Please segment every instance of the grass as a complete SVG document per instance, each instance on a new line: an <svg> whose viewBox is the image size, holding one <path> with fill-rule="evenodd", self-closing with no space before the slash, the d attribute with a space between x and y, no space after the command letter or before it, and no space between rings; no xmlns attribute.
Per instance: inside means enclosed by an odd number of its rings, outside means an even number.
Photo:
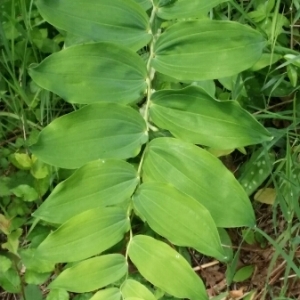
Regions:
<svg viewBox="0 0 300 300"><path fill-rule="evenodd" d="M242 266L254 266L254 271L242 281L230 282L233 278L226 274L224 266L189 250L195 269L200 270L213 299L222 299L222 292L228 288L232 299L300 299L300 269L299 265L300 251L300 209L299 205L300 189L300 117L298 56L289 61L282 58L278 61L255 72L248 71L236 78L232 78L232 85L225 88L222 81L216 81L218 97L225 99L232 98L237 100L263 123L275 136L272 142L261 146L262 153L272 153L274 160L270 165L270 172L265 180L261 182L250 196L253 202L257 218L258 227L251 231L229 230L233 243L232 248L237 249L233 273ZM31 214L48 193L57 177L55 172L50 173L37 202L30 202L10 191L21 185L31 185L36 179L24 166L24 161L16 162L15 153L28 154L28 146L35 142L37 133L55 118L73 109L57 96L36 86L28 76L27 69L30 64L39 62L45 57L62 47L64 35L42 21L32 1L20 0L6 0L1 4L0 49L1 53L0 68L0 202L1 214L7 218L12 217L13 229L23 229L20 237L8 237L10 244L7 249L0 250L0 257L7 254L7 250L16 255L20 249L26 248L28 241L28 233L33 223ZM257 28L272 42L269 51L269 60L278 55L299 55L299 29L300 3L296 1L260 1L256 0L244 1L232 1L221 5L210 14L218 18L226 18L247 23ZM246 155L236 151L222 158L225 164L238 176L239 169L246 165L257 148L248 146ZM0 299L15 299L15 288L6 284L0 290ZM0 242L2 246L6 240L4 218L0 219ZM20 280L25 283L21 264L16 269ZM261 3L267 6L265 16L263 18ZM259 198L257 192L263 192L268 187L268 193ZM42 282L34 284L43 290L44 286ZM23 297L28 291L22 290Z"/></svg>

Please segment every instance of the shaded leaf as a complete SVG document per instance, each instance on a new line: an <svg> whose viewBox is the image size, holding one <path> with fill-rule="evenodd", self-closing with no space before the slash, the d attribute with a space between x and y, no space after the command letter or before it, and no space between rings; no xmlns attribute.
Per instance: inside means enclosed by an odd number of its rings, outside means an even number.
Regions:
<svg viewBox="0 0 300 300"><path fill-rule="evenodd" d="M245 192L233 175L218 159L208 152L194 145L171 138L158 138L149 142L143 166L143 181L148 182L159 181L171 184L181 191L192 197L198 201L208 209L218 227L225 227L252 226L256 223L252 206Z"/></svg>
<svg viewBox="0 0 300 300"><path fill-rule="evenodd" d="M181 90L165 90L154 93L151 100L150 112L150 116L154 123L161 128L169 130L174 136L188 142L204 145L220 149L225 149L236 148L271 140L272 138L269 132L245 110L236 101L217 101L201 89L195 86L191 86Z"/></svg>
<svg viewBox="0 0 300 300"><path fill-rule="evenodd" d="M160 235L168 239L171 243L179 246L183 246L195 248L199 252L209 256L215 257L222 261L226 260L221 244L216 226L208 210L196 200L181 192L169 185L155 182L142 184L133 197L134 206L139 216L146 220L150 227Z"/></svg>
<svg viewBox="0 0 300 300"><path fill-rule="evenodd" d="M29 74L38 85L57 94L66 100L72 103L79 103L88 104L98 102L117 102L123 104L132 103L142 98L146 89L146 78L147 76L146 65L140 56L125 47L120 46L108 43L99 43L97 44L87 44L70 47L59 52L55 53L48 57L38 65L34 66L29 69Z"/></svg>
<svg viewBox="0 0 300 300"><path fill-rule="evenodd" d="M32 284L25 286L24 291L26 299L37 300L43 300L43 295L41 289L36 285L30 285ZM21 299L24 300L23 296Z"/></svg>
<svg viewBox="0 0 300 300"><path fill-rule="evenodd" d="M258 151L253 152L250 159L240 167L239 171L240 175L238 179L248 195L250 195L256 191L259 186L263 183L270 174L273 168L273 165L275 161L275 155L271 152L267 152L265 148L263 147L256 150Z"/></svg>
<svg viewBox="0 0 300 300"><path fill-rule="evenodd" d="M203 20L199 21L193 21L179 22L169 27L158 39L154 48L155 56L152 61L152 66L158 71L164 74L174 77L179 80L203 80L214 79L231 76L249 68L260 58L263 49L266 43L261 34L247 26L238 23L227 21Z"/></svg>
<svg viewBox="0 0 300 300"><path fill-rule="evenodd" d="M21 291L21 285L20 278L17 272L14 268L10 268L5 272L0 272L0 285L6 292L13 293L20 293Z"/></svg>
<svg viewBox="0 0 300 300"><path fill-rule="evenodd" d="M139 152L142 144L148 140L148 134L146 128L146 123L140 114L132 108L117 104L107 103L101 104L94 104L86 106L79 110L59 118L43 129L38 138L38 142L31 147L32 152L40 159L52 165L67 168L77 168L90 161L98 159L117 158L124 159L136 156Z"/></svg>
<svg viewBox="0 0 300 300"><path fill-rule="evenodd" d="M126 162L119 160L110 160L104 161L99 160L88 163L74 172L68 179L56 186L50 195L34 213L34 216L52 223L62 223L79 213L90 209L117 204L121 203L130 197L134 191L139 181L137 173L133 166Z"/></svg>
<svg viewBox="0 0 300 300"><path fill-rule="evenodd" d="M70 219L47 237L40 245L37 249L36 254L38 258L40 258L55 262L71 262L81 260L102 252L111 247L121 240L124 234L129 228L129 221L124 210L117 207L108 207L106 208L96 208L84 212Z"/></svg>
<svg viewBox="0 0 300 300"><path fill-rule="evenodd" d="M57 0L53 1L43 0L38 0L36 4L41 14L47 22L59 28L67 31L79 36L87 37L95 41L107 41L125 45L135 50L138 50L149 42L151 37L148 32L149 26L149 19L143 8L134 1L130 0L100 0L76 0L72 1L64 0Z"/></svg>
<svg viewBox="0 0 300 300"><path fill-rule="evenodd" d="M243 267L237 271L233 278L233 281L236 282L241 282L246 280L249 279L254 271L254 266L252 265L247 266Z"/></svg>
<svg viewBox="0 0 300 300"><path fill-rule="evenodd" d="M165 243L156 240L148 236L136 235L131 241L129 245L129 257L138 269L142 276L146 278L149 282L170 294L176 297L183 298L188 298L192 300L200 300L208 299L205 288L201 280L181 255Z"/></svg>
<svg viewBox="0 0 300 300"><path fill-rule="evenodd" d="M109 255L99 256L81 262L63 271L49 286L50 289L57 288L62 288L72 292L80 293L89 292L106 286L118 280L124 276L127 272L127 263L124 256L117 254L111 254Z"/></svg>
<svg viewBox="0 0 300 300"><path fill-rule="evenodd" d="M152 6L151 0L135 0L135 2L136 2L142 7L143 7L144 10L147 10L151 8Z"/></svg>
<svg viewBox="0 0 300 300"><path fill-rule="evenodd" d="M198 1L190 0L179 0L175 1L172 1L172 3L168 5L164 5L158 8L157 14L161 19L171 20L177 18L186 18L197 17L202 16L206 14L214 7L223 2L225 2L228 0L209 0L211 1L203 0L196 0Z"/></svg>
<svg viewBox="0 0 300 300"><path fill-rule="evenodd" d="M263 53L259 60L251 67L251 71L257 71L273 64L280 60L282 57L283 56L275 53Z"/></svg>
<svg viewBox="0 0 300 300"><path fill-rule="evenodd" d="M28 284L39 285L44 283L50 277L51 273L40 273L33 270L26 270L24 277L25 282Z"/></svg>

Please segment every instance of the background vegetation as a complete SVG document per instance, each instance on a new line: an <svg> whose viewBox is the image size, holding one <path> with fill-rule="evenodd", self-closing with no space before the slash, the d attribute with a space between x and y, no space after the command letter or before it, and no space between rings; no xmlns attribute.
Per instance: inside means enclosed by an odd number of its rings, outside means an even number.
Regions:
<svg viewBox="0 0 300 300"><path fill-rule="evenodd" d="M107 69L105 75L100 75L103 81L88 89L83 85L78 88L65 88L63 81L51 85L51 71L58 76L64 67L58 63L71 57L74 46L99 41L87 36L78 36L63 26L49 24L52 20L43 6L47 1L38 1L39 10L32 0L2 0L0 11L0 192L0 299L52 300L57 299L120 299L119 290L121 286L123 299L172 299L191 298L189 293L180 296L175 287L159 278L158 282L143 267L146 260L139 262L140 257L127 247L133 236L151 236L169 246L162 258L164 269L171 269L169 262L174 250L184 258L197 274L191 281L181 273L184 281L194 283L206 293L193 299L296 299L300 296L299 263L300 186L299 182L300 154L299 138L300 106L298 91L300 59L299 52L299 28L300 2L293 0L216 1L201 15L179 15L185 11L193 11L194 1L154 1L155 6L167 8L153 19L151 3L147 1L136 1L146 11L151 22L153 32L163 32L170 27L175 32L189 32L180 21L203 19L235 21L253 28L255 45L244 49L245 60L255 60L251 65L243 67L244 60L239 64L232 60L225 61L234 72L226 76L198 79L185 70L165 70L159 60L152 65L157 72L151 80L152 90L178 94L200 95L210 104L213 98L223 101L233 100L259 121L260 125L246 114L234 115L232 132L246 136L247 142L231 145L229 139L220 140L209 131L211 138L203 137L199 142L191 130L183 131L162 118L167 112L162 101L167 94L156 94L151 100L154 104L149 111L150 95L143 93L127 101L133 92L122 91L118 96L122 104L131 104L125 114L137 122L133 125L149 132L150 147L145 137L141 136L138 145L112 158L128 160L121 163L108 160L108 167L100 178L104 179L110 170L126 170L114 209L127 206L127 201L139 184L132 174L137 170L146 183L161 175L153 171L163 163L155 160L164 150L183 147L182 141L203 145L209 154L200 153L191 146L184 148L189 157L204 157L213 171L203 174L195 167L193 177L212 184L210 194L218 200L219 209L225 213L206 220L208 231L192 239L189 234L197 232L198 223L189 232L184 226L184 208L174 203L165 208L176 218L162 216L153 206L152 199L166 194L182 203L190 203L181 192L163 185L139 187L130 210L130 231L126 220L115 211L105 210L105 214L112 214L112 224L123 223L113 230L123 237L110 240L113 234L107 233L108 238L103 249L95 242L96 251L81 257L75 255L71 259L72 250L63 248L67 233L61 235L62 245L58 250L58 240L51 241L49 234L71 217L78 218L70 228L71 233L78 230L77 224L83 224L95 215L79 216L74 204L61 209L55 206L63 197L76 198L79 192L72 189L86 176L95 177L100 171L86 159L67 162L57 144L47 144L47 130L37 139L42 129L65 114L80 111L87 102L79 102L78 98L93 99L97 86L110 97L112 88L105 90ZM107 284L90 289L76 290L63 282L55 285L56 280L77 262L104 251L108 255L121 254L135 262L129 266L129 276L125 286L122 271L118 278L109 279ZM135 71L144 72L132 53L137 51L150 73L151 42L142 36L137 38L130 52L124 45L116 46L115 59L120 57L136 63ZM237 189L226 198L227 189L217 178L226 178L228 169L240 183L239 188L232 177L227 190ZM238 213L234 210L237 199L246 194L251 199L251 206L246 203ZM51 59L39 65L48 56L56 53L68 53L51 69ZM107 104L100 107L105 113L126 111ZM76 121L69 121L68 126L80 131L80 124L76 128L77 120L86 118L77 114ZM168 10L178 3L182 5L176 18ZM171 111L171 115L179 124L187 116ZM138 146L147 142L149 155L144 157ZM243 122L249 122L246 131L257 130L252 136L242 132ZM176 142L159 142L158 138L176 136ZM82 129L77 142L79 148L87 133ZM148 243L146 248L155 253L156 246L149 241L136 241ZM60 194L56 186L63 182L61 189L65 188L70 194ZM113 54L109 46L101 46L102 53ZM151 220L152 215L162 218L157 226ZM222 37L216 35L215 43L221 49ZM94 208L92 214L101 215L103 208ZM217 157L227 169L214 165ZM222 248L218 249L218 242L214 243L215 236L220 237ZM142 83L135 93L143 92L147 89ZM259 49L260 36L267 42ZM61 140L67 138L63 131L52 130L61 134ZM106 286L98 295L90 292ZM250 57L256 50L260 52L257 59ZM252 207L255 213L256 227L253 223ZM184 161L188 167L198 163ZM100 183L94 188L108 188ZM108 271L99 278L109 278ZM147 121L138 121L141 114ZM199 207L188 204L198 212ZM233 110L224 106L224 112ZM99 228L109 228L101 223ZM180 154L172 163L181 159ZM54 208L48 205L53 200ZM203 244L194 241L203 239ZM70 52L59 52L65 48Z"/></svg>

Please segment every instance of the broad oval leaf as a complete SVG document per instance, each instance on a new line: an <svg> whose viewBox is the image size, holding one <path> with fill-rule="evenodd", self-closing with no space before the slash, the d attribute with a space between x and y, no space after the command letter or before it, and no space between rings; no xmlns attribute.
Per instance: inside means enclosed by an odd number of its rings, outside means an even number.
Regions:
<svg viewBox="0 0 300 300"><path fill-rule="evenodd" d="M269 132L253 117L235 101L219 101L210 96L200 88L195 86L191 86L181 90L165 90L154 93L151 100L150 112L150 116L154 123L161 128L169 130L174 136L188 142L199 144L220 149L227 149L236 148L271 140L272 138Z"/></svg>
<svg viewBox="0 0 300 300"><path fill-rule="evenodd" d="M137 50L144 46L150 41L151 37L149 33L149 18L141 6L134 1L130 0L122 1L124 0L75 0L71 1L67 0L38 0L36 4L41 14L46 21L55 26L79 36L87 37L95 41L107 41L122 44L135 50Z"/></svg>
<svg viewBox="0 0 300 300"><path fill-rule="evenodd" d="M159 7L157 11L157 14L160 18L168 20L184 18L198 17L207 14L209 10L213 8L219 4L229 0L209 0L211 1L203 0L179 0L175 1L170 1L173 3Z"/></svg>
<svg viewBox="0 0 300 300"><path fill-rule="evenodd" d="M36 253L37 257L50 261L57 262L72 262L82 260L102 252L113 246L123 238L125 232L128 232L130 224L125 211L118 207L108 207L104 208L97 208L86 211L70 219L49 235L38 247Z"/></svg>
<svg viewBox="0 0 300 300"><path fill-rule="evenodd" d="M122 284L121 288L121 292L124 299L130 298L134 297L143 299L144 300L156 300L156 297L152 294L148 288L139 282L131 279L128 279Z"/></svg>
<svg viewBox="0 0 300 300"><path fill-rule="evenodd" d="M47 221L51 223L62 223L66 221L77 214L90 209L106 206L115 205L123 202L131 196L135 189L139 181L137 172L132 165L121 160L98 160L89 163L77 170L66 180L57 185L51 194L33 214L36 217Z"/></svg>
<svg viewBox="0 0 300 300"><path fill-rule="evenodd" d="M98 291L98 292L93 295L89 300L121 300L121 293L119 289L115 288L106 288L108 289Z"/></svg>
<svg viewBox="0 0 300 300"><path fill-rule="evenodd" d="M181 191L192 197L198 201L208 209L218 227L227 227L254 226L255 222L255 218L252 206L246 193L230 171L223 165L221 161L207 151L201 148L185 142L172 138L157 138L149 143L146 153L143 168L143 182L149 182L154 181L163 182L171 184Z"/></svg>
<svg viewBox="0 0 300 300"><path fill-rule="evenodd" d="M208 299L203 283L190 266L183 256L182 256L168 245L151 237L147 236L137 235L131 241L129 245L128 252L130 258L141 274L144 277L151 283L168 293L179 298L187 298L193 300L204 300Z"/></svg>
<svg viewBox="0 0 300 300"><path fill-rule="evenodd" d="M57 94L69 102L87 104L98 102L112 102L126 104L134 102L142 98L146 89L146 78L147 76L146 65L140 56L127 48L113 44L107 43L98 43L96 44L89 44L79 45L67 48L48 57L38 65L30 68L29 73L35 82L43 88L51 91Z"/></svg>
<svg viewBox="0 0 300 300"><path fill-rule="evenodd" d="M139 152L141 147L148 139L148 135L145 121L139 113L131 108L117 104L107 103L99 103L86 106L79 110L59 118L43 129L38 138L38 142L31 147L32 152L43 161L51 165L72 169L77 168L89 162L100 158L103 159L113 158L118 159L125 159L136 156Z"/></svg>
<svg viewBox="0 0 300 300"><path fill-rule="evenodd" d="M234 22L226 21L203 20L199 21L191 21L179 22L169 27L158 39L154 48L155 55L152 61L152 65L157 71L175 78L179 80L202 80L215 79L230 76L238 73L249 68L260 58L263 49L266 43L261 34L247 26Z"/></svg>
<svg viewBox="0 0 300 300"><path fill-rule="evenodd" d="M117 254L111 254L109 255L99 256L80 262L73 266L63 271L49 286L50 289L58 288L62 288L68 291L79 293L89 292L106 286L117 281L123 277L127 272L128 268L127 263L124 256Z"/></svg>
<svg viewBox="0 0 300 300"><path fill-rule="evenodd" d="M135 0L135 2L136 2L142 7L143 7L144 10L147 10L151 8L152 6L151 0Z"/></svg>
<svg viewBox="0 0 300 300"><path fill-rule="evenodd" d="M191 247L206 255L214 257L222 261L226 260L216 226L208 210L196 200L179 191L170 185L154 182L142 184L134 195L133 199L134 207L138 214L142 219L146 220L150 227L160 235L168 239L170 242L179 246Z"/></svg>

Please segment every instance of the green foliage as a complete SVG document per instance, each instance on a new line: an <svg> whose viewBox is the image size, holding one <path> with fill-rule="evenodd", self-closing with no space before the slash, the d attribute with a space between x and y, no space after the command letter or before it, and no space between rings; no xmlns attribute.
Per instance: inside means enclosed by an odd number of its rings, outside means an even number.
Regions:
<svg viewBox="0 0 300 300"><path fill-rule="evenodd" d="M74 112L59 118L42 130L36 144L30 147L35 156L48 164L65 168L80 168L64 182L58 185L34 215L51 223L60 223L60 227L48 236L38 247L35 254L37 258L55 262L79 262L65 270L49 285L50 290L60 288L79 293L88 292L104 287L121 279L127 273L128 255L139 271L149 282L175 297L194 299L207 299L204 285L182 256L163 242L139 234L130 224L134 212L157 233L175 245L192 247L201 252L224 261L228 260L222 247L217 227L253 226L255 222L251 206L246 194L236 180L217 158L192 143L223 149L240 147L271 140L271 136L264 127L234 101L220 102L206 92L205 87L187 87L179 91L169 90L154 92L152 84L155 73L167 75L185 82L212 79L234 75L252 66L260 57L266 42L258 32L244 25L228 21L199 20L179 22L165 29L159 29L155 23L158 18L175 19L179 17L182 5L190 5L184 1L162 4L152 3L150 18L135 1L80 2L52 2L39 0L37 5L43 17L57 27L96 43L76 45L49 56L41 64L30 69L30 75L40 86L56 93L69 102L89 104ZM152 297L145 287L136 288L136 293L130 293L130 284L141 285L130 280L122 284L121 292L126 299L147 298ZM91 257L107 250L122 240L129 229L126 255L114 254ZM155 138L149 143L149 133L166 129L177 138ZM148 54L143 59L132 50L138 50L149 42ZM139 112L127 105L141 101L145 104ZM118 298L118 291L107 289L101 293L109 293L105 297ZM129 164L119 159L130 159L138 164L137 174ZM191 6L185 11L186 17L194 17L195 7ZM205 14L209 8L200 2L201 14ZM105 296L99 292L93 298L100 299Z"/></svg>
<svg viewBox="0 0 300 300"><path fill-rule="evenodd" d="M141 99L146 88L146 84L145 79L147 75L146 67L140 56L125 47L114 45L107 43L89 44L71 47L50 56L37 66L32 66L29 73L36 83L42 87L52 91L59 95L66 100L73 103L81 103L88 104L102 101L107 103L107 101L124 104L131 103ZM126 85L123 84L126 79Z"/></svg>
<svg viewBox="0 0 300 300"><path fill-rule="evenodd" d="M65 168L77 168L91 161L98 159L116 158L125 159L136 156L140 151L141 145L148 141L148 137L145 121L139 113L132 108L114 103L98 103L86 106L81 109L59 118L54 121L43 130L39 136L38 142L30 148L35 155L50 164Z"/></svg>
<svg viewBox="0 0 300 300"><path fill-rule="evenodd" d="M32 81L25 75L24 90L19 87L16 91L25 102L4 116L19 120L26 138L28 127L56 118L41 131L36 141L32 130L32 141L22 140L18 147L4 149L1 164L14 166L15 175L0 177L0 196L5 197L1 200L0 229L6 238L1 247L7 251L0 258L0 285L8 292L21 293L24 300L43 298L38 285L45 284L50 291L46 300L66 300L76 292L74 299L104 300L208 299L205 286L191 266L191 257L184 247L192 248L201 253L228 264L228 280L238 282L249 278L254 270L252 265L236 271L237 255L233 256L230 239L225 229L245 226L251 228L252 237L242 231L246 242L256 243L255 215L249 198L270 176L276 167L277 174L286 173L273 182L281 189L277 201L288 223L296 216L300 219L298 178L299 170L290 166L297 160L297 151L279 166L275 166L275 156L271 148L281 143L285 133L266 129L262 121L269 125L268 116L261 115L256 119L251 113L253 108L267 106L269 95L287 95L297 87L299 62L297 54L274 52L276 41L281 39L287 20L272 0L263 5L252 0L253 10L247 14L230 16L230 4L223 0L206 1L182 0L75 0L38 0L31 16L25 20L26 28L32 29L26 40L32 47L33 58L22 62L23 72L28 72ZM252 154L238 171L238 180L218 157L238 149L244 153L246 145ZM67 110L61 109L45 121L42 107L62 99L67 102ZM6 48L20 38L19 26L10 23L5 28ZM21 62L9 55L2 63L10 75ZM20 247L21 236L26 233L20 228L25 224L29 226L24 245ZM296 128L299 123L294 116L286 119ZM5 89L14 90L11 82L5 81ZM56 27L57 31L41 21L40 13L43 19ZM4 123L6 132L13 130L8 121ZM266 69L272 67L275 75L271 77ZM13 73L12 82L17 85L19 79ZM51 53L41 63L37 64L44 57L43 53ZM286 67L286 78L279 72ZM284 64L274 67L284 57ZM60 42L64 42L63 50L59 50Z"/></svg>

